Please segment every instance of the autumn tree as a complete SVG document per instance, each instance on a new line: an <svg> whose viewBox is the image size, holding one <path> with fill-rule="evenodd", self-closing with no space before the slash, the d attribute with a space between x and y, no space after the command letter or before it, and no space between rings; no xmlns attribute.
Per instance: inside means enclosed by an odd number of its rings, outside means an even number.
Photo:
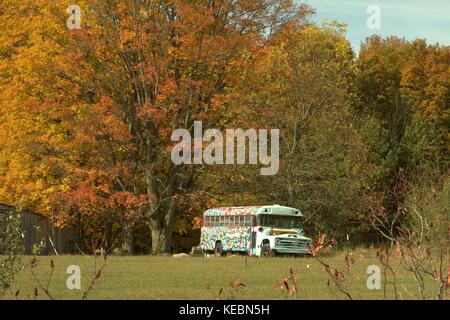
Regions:
<svg viewBox="0 0 450 320"><path fill-rule="evenodd" d="M61 188L60 180L63 166L60 160L60 152L54 148L64 140L61 123L49 120L47 111L56 107L58 101L64 101L63 89L70 96L70 87L63 87L55 83L53 68L57 63L62 47L54 41L63 30L58 20L45 18L42 11L49 6L45 1L1 1L0 6L0 22L3 27L0 36L0 116L1 120L0 141L0 196L3 202L15 204L49 214L51 205L49 195ZM59 87L59 92L55 92L54 87Z"/></svg>
<svg viewBox="0 0 450 320"><path fill-rule="evenodd" d="M437 171L444 175L448 175L448 144L449 72L448 47L436 45L429 45L423 40L408 41L394 37L383 39L374 35L362 45L357 65L360 103L357 109L365 120L362 133L369 160L373 167L370 186L372 191L373 209L384 216L385 234L392 238L402 223L406 223L408 216L405 212L405 202L408 195L403 186L426 172Z"/></svg>

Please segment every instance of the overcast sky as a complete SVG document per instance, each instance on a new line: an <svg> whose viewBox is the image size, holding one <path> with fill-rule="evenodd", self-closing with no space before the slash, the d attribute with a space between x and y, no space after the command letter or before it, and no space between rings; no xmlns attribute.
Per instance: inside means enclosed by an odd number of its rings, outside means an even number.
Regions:
<svg viewBox="0 0 450 320"><path fill-rule="evenodd" d="M450 45L450 0L305 0L303 1L315 8L317 12L314 21L321 23L326 19L330 21L335 20L344 22L348 25L347 36L358 53L360 44L364 39L374 33L379 34L383 36L394 35L411 40L418 38L425 38L429 44L438 42L445 45ZM378 5L381 10L381 30L370 30L367 26L367 20L371 14L366 13L367 9L371 5Z"/></svg>

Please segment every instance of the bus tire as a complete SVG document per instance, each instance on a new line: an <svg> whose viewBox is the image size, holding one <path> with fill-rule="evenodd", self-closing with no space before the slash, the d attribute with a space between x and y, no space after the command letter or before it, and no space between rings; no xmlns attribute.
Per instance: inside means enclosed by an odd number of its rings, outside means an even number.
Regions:
<svg viewBox="0 0 450 320"><path fill-rule="evenodd" d="M266 257L264 258L272 257L274 256L274 252L270 247L270 243L267 242L263 244L261 251L261 257Z"/></svg>
<svg viewBox="0 0 450 320"><path fill-rule="evenodd" d="M223 256L223 250L222 245L220 241L218 241L215 243L215 247L214 252L215 256Z"/></svg>

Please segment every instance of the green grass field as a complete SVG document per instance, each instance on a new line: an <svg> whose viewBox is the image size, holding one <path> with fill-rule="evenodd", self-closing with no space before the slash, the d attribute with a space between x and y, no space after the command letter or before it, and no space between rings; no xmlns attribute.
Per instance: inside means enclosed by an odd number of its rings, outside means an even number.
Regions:
<svg viewBox="0 0 450 320"><path fill-rule="evenodd" d="M254 299L285 299L281 289L274 287L279 280L289 277L289 271L291 267L297 276L298 288L297 299L347 299L333 285L327 286L329 277L322 266L313 258L292 258L288 257L272 258L259 258L249 257L246 265L244 256L212 257L208 258L200 257L175 258L169 257L134 256L129 257L111 256L107 258L107 264L102 275L87 299L215 299L220 289L225 288L221 298ZM80 299L83 290L86 289L92 277L94 258L90 256L79 256L38 257L39 265L36 269L40 275L40 281L46 282L45 272L50 270L50 258L54 261L55 269L49 288L55 299ZM355 262L348 275L344 261L345 251L323 258L326 263L344 273L346 287L354 299L384 299L383 286L381 290L369 290L366 285L367 277L366 270L369 265L379 264L375 258L375 251L359 249L353 252ZM32 299L34 289L37 285L29 270L23 270L18 275L13 287L7 294L6 299L15 299L14 293L20 289L18 299ZM399 267L397 276L399 299L419 299L416 283L412 274ZM70 265L77 265L81 268L82 290L68 290L66 286L66 268ZM239 280L246 285L237 295L230 295L229 282ZM433 299L437 288L435 281L430 277L427 289L430 295ZM49 299L39 289L38 299ZM388 298L393 298L392 287L388 287ZM23 257L23 263L29 262L33 257ZM97 265L101 264L101 259L97 259Z"/></svg>

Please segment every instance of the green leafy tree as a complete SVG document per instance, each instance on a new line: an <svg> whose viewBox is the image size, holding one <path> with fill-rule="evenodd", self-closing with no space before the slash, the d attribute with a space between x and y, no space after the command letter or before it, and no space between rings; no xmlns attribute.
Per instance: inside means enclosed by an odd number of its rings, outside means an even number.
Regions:
<svg viewBox="0 0 450 320"><path fill-rule="evenodd" d="M21 257L23 250L22 227L21 210L15 210L17 211L5 212L1 212L0 215L0 297L4 295L6 291L10 288L20 267Z"/></svg>

